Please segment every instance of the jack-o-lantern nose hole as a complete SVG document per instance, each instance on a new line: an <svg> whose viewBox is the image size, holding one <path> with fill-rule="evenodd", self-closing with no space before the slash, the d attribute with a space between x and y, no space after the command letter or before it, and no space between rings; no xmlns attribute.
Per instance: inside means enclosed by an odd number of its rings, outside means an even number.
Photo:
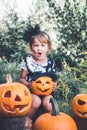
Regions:
<svg viewBox="0 0 87 130"><path fill-rule="evenodd" d="M84 101L80 100L78 100L78 104L80 105L84 105L86 103Z"/></svg>
<svg viewBox="0 0 87 130"><path fill-rule="evenodd" d="M4 97L11 98L11 91L7 91L4 96Z"/></svg>
<svg viewBox="0 0 87 130"><path fill-rule="evenodd" d="M15 101L21 101L20 97L17 95L15 99Z"/></svg>

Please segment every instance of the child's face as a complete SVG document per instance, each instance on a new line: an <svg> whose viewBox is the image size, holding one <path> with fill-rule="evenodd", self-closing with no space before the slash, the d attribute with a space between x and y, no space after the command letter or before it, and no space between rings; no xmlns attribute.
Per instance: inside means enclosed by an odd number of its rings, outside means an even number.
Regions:
<svg viewBox="0 0 87 130"><path fill-rule="evenodd" d="M31 49L33 53L33 57L34 55L35 59L40 60L42 60L46 58L47 54L50 50L50 48L47 43L42 43L37 39L39 38L35 38L34 41L35 42L31 45Z"/></svg>

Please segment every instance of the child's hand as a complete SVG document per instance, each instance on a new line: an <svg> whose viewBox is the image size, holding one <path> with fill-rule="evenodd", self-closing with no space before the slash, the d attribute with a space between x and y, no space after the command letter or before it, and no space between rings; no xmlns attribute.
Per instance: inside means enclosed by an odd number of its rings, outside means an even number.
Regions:
<svg viewBox="0 0 87 130"><path fill-rule="evenodd" d="M52 92L53 91L55 90L57 86L57 82L53 82Z"/></svg>
<svg viewBox="0 0 87 130"><path fill-rule="evenodd" d="M31 89L32 89L33 82L29 82L28 88Z"/></svg>

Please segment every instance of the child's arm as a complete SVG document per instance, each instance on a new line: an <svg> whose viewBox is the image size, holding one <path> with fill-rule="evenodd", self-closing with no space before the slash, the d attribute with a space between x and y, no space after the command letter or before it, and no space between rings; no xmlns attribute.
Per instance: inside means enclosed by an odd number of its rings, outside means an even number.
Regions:
<svg viewBox="0 0 87 130"><path fill-rule="evenodd" d="M27 86L30 90L31 88L31 84L33 83L26 81L27 71L26 71L22 69L20 73L20 82Z"/></svg>

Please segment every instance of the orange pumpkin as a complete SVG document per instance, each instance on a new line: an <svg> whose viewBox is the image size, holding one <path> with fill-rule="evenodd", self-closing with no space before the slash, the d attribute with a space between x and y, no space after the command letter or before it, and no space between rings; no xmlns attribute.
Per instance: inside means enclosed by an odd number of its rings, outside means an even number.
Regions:
<svg viewBox="0 0 87 130"><path fill-rule="evenodd" d="M62 112L59 112L55 111L59 109L58 108L56 109L57 104L55 103L54 99L51 99L51 102L53 102L52 105L52 109L53 107L52 115L51 113L47 113L43 114L37 118L34 124L33 130L77 130L77 127L75 121L74 122L73 118L66 114Z"/></svg>
<svg viewBox="0 0 87 130"><path fill-rule="evenodd" d="M52 79L50 77L42 76L44 77L39 77L38 79L33 82L32 88L32 92L35 94L39 95L43 95L43 96L51 94L52 90L52 84L53 86Z"/></svg>
<svg viewBox="0 0 87 130"><path fill-rule="evenodd" d="M80 94L76 95L72 100L72 103L71 104L73 113L77 116L81 118L87 118L87 94Z"/></svg>
<svg viewBox="0 0 87 130"><path fill-rule="evenodd" d="M24 85L22 83L16 82L12 83L14 82L6 82L8 83L1 84L0 87L0 114L4 116L11 117L18 116L22 116L26 115L29 111L31 107L32 103L32 96L28 88Z"/></svg>

